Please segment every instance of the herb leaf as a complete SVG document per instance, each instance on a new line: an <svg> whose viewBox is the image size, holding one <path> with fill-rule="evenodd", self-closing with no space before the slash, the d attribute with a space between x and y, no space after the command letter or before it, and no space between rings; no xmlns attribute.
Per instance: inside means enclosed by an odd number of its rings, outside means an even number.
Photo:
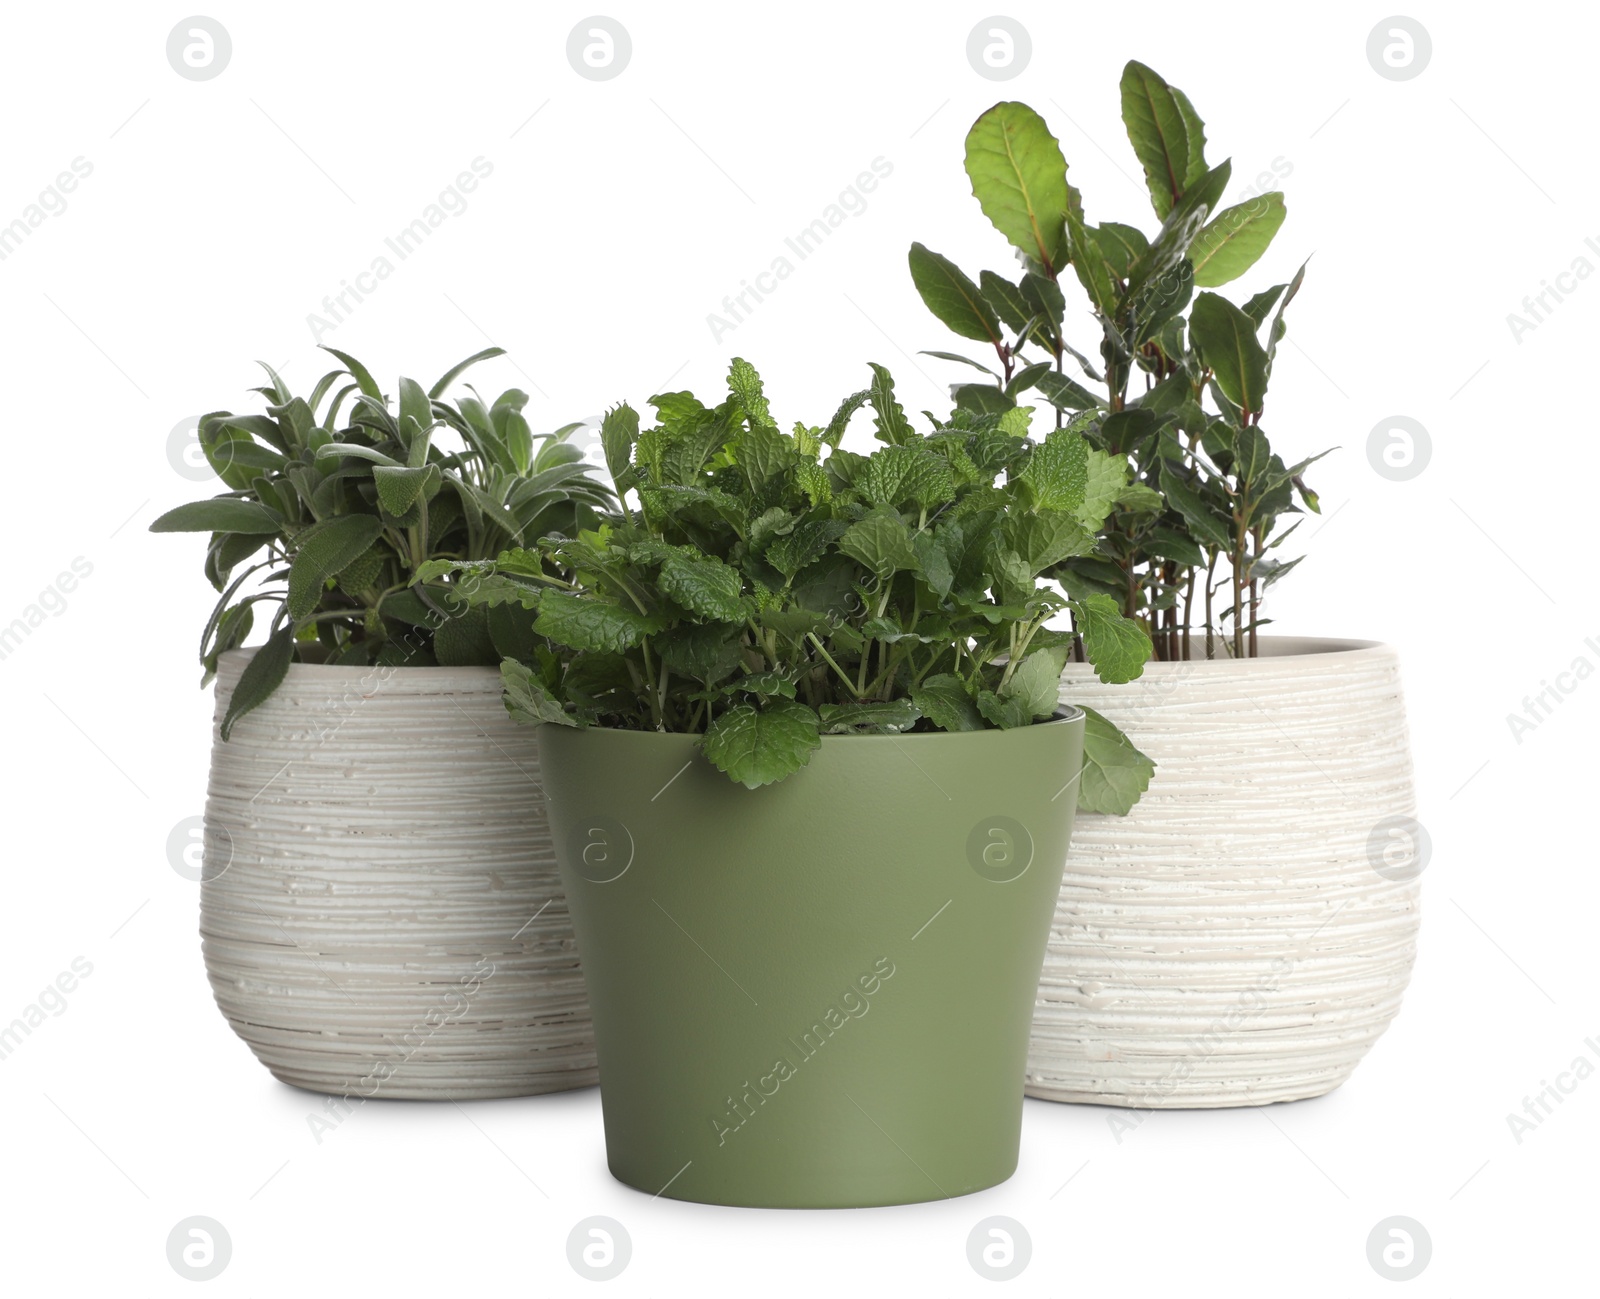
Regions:
<svg viewBox="0 0 1600 1299"><path fill-rule="evenodd" d="M791 700L775 700L761 710L747 704L738 704L721 715L709 728L702 743L703 754L718 769L751 790L782 779L808 764L811 755L820 745L820 718L812 709Z"/></svg>

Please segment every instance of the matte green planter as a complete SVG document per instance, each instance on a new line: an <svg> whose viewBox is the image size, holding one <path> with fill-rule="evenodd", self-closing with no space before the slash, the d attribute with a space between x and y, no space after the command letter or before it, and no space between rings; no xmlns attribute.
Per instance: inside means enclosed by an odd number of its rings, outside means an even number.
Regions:
<svg viewBox="0 0 1600 1299"><path fill-rule="evenodd" d="M1075 812L1084 716L1076 712L1023 730L825 738L807 767L783 782L754 791L733 784L699 755L695 736L542 726L538 734L551 826L593 1011L610 1171L649 1194L717 1204L777 1207L846 1207L914 1202L974 1192L1002 1182L1016 1169L1027 1049L1036 989Z"/></svg>

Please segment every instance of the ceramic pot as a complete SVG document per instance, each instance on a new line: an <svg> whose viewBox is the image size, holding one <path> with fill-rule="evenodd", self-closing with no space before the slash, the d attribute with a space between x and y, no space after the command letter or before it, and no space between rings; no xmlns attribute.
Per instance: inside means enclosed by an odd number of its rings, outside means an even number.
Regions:
<svg viewBox="0 0 1600 1299"><path fill-rule="evenodd" d="M1103 686L1088 665L1068 664L1061 697L1096 710L1118 725L1158 766L1150 788L1128 817L1080 815L1050 938L1033 1026L1026 1091L1035 1097L1146 1108L1248 1106L1320 1095L1343 1083L1397 1013L1416 953L1420 869L1426 862L1426 839L1417 824L1398 658L1389 646L1367 642L1265 638L1257 659L1150 663L1137 683Z"/></svg>
<svg viewBox="0 0 1600 1299"><path fill-rule="evenodd" d="M205 965L217 1003L235 1031L278 1079L310 1090L364 1097L463 1099L523 1095L591 1085L596 1079L590 1019L569 917L553 860L534 733L506 715L498 671L487 667L360 668L295 664L270 700L239 720L225 744L214 729L203 860L201 927ZM217 680L215 718L219 723L251 650L222 656Z"/></svg>

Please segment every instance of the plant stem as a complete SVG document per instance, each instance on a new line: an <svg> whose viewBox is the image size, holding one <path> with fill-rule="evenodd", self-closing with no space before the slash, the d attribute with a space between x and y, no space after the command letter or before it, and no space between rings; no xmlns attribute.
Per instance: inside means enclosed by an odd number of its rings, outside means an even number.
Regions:
<svg viewBox="0 0 1600 1299"><path fill-rule="evenodd" d="M1209 661L1215 657L1214 633L1214 610L1213 606L1215 590L1214 575L1218 554L1214 549L1210 554L1207 569L1207 577L1205 595L1206 623L1206 657Z"/></svg>
<svg viewBox="0 0 1600 1299"><path fill-rule="evenodd" d="M823 644L814 633L807 633L807 638L826 663L831 667L848 690L857 701L861 700L861 695L854 683L845 671L836 663Z"/></svg>
<svg viewBox="0 0 1600 1299"><path fill-rule="evenodd" d="M1260 585L1255 572L1255 564L1261 554L1262 534L1259 526L1252 531L1253 547L1250 588L1249 657L1254 658L1258 656L1258 625L1259 619Z"/></svg>
<svg viewBox="0 0 1600 1299"><path fill-rule="evenodd" d="M655 672L649 646L648 637L643 637L640 642L644 667L645 681L653 683ZM649 694L651 717L657 731L665 730L661 711L660 700L655 689L651 688Z"/></svg>

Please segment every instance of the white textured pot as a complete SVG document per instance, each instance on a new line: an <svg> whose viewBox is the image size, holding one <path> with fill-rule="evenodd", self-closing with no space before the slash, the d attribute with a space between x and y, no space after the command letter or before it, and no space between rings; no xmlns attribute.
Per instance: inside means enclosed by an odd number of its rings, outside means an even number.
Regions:
<svg viewBox="0 0 1600 1299"><path fill-rule="evenodd" d="M1068 664L1061 698L1102 712L1159 765L1150 788L1128 817L1078 816L1036 1006L1027 1078L1027 1094L1047 1099L1149 1108L1244 1106L1321 1095L1342 1083L1395 1015L1413 963L1418 925L1418 855L1410 761L1397 655L1388 645L1262 637L1262 658L1149 664L1137 683L1103 686L1088 665Z"/></svg>
<svg viewBox="0 0 1600 1299"><path fill-rule="evenodd" d="M206 819L201 925L205 963L216 1000L236 1032L279 1080L321 1092L411 1099L517 1096L585 1086L597 1081L589 1008L550 842L533 730L513 723L502 705L499 673L489 667L348 668L294 664L276 694L237 723L225 744L215 730ZM251 650L222 656L217 681L215 718L219 722Z"/></svg>

